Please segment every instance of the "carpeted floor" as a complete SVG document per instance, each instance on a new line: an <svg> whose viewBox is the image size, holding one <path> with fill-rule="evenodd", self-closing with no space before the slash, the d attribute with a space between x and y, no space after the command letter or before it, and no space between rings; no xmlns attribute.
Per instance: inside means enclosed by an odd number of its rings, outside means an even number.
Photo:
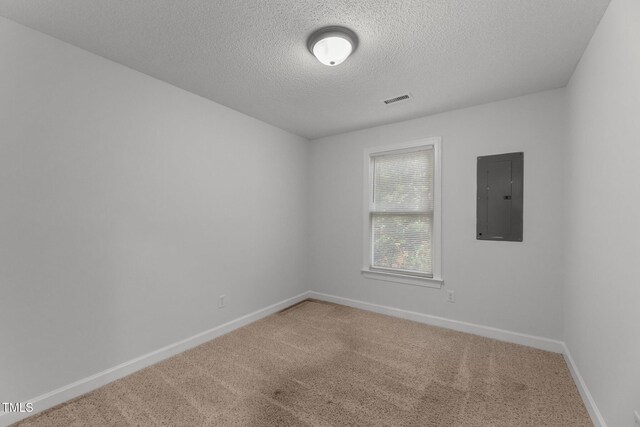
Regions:
<svg viewBox="0 0 640 427"><path fill-rule="evenodd" d="M307 426L590 426L591 422L561 355L327 303L307 301L138 372L76 399L21 422L20 426Z"/></svg>

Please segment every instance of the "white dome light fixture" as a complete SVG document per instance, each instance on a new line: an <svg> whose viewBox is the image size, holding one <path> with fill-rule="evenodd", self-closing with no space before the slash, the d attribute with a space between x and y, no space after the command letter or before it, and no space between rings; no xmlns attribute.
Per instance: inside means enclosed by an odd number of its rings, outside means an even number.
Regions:
<svg viewBox="0 0 640 427"><path fill-rule="evenodd" d="M336 26L328 26L320 29L314 32L308 39L307 46L310 52L323 64L329 66L336 66L344 62L357 47L358 39L355 33L347 28Z"/></svg>

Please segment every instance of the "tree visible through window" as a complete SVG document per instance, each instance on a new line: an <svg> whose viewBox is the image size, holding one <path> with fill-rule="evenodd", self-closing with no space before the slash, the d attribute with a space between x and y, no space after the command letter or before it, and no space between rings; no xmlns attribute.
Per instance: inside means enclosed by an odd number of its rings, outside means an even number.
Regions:
<svg viewBox="0 0 640 427"><path fill-rule="evenodd" d="M432 146L424 146L414 149L375 154L371 156L371 195L370 199L371 251L371 269L396 270L401 273L433 277L432 239L434 214L434 151Z"/></svg>

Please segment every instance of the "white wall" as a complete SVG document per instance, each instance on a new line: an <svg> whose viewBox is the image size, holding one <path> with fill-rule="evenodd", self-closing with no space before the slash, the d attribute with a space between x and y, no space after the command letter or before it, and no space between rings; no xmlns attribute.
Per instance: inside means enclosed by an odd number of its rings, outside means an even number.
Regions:
<svg viewBox="0 0 640 427"><path fill-rule="evenodd" d="M383 305L550 338L562 338L562 278L563 274L562 199L563 156L561 148L566 137L564 91L556 90L423 118L320 139L312 142L310 266L312 290ZM443 136L443 275L446 288L456 290L456 303L446 303L444 289L440 290L366 279L361 276L363 215L363 157L365 147L382 146L432 136ZM524 184L524 243L481 241L475 240L476 172L476 156L525 151Z"/></svg>
<svg viewBox="0 0 640 427"><path fill-rule="evenodd" d="M29 399L294 295L306 290L307 177L308 141L134 71L0 18L0 396L3 402ZM216 309L219 294L227 294L227 309Z"/></svg>
<svg viewBox="0 0 640 427"><path fill-rule="evenodd" d="M599 408L610 427L633 426L633 409L640 411L640 117L640 0L612 0L568 87L570 115L570 139L567 180L567 252L565 316L566 342Z"/></svg>

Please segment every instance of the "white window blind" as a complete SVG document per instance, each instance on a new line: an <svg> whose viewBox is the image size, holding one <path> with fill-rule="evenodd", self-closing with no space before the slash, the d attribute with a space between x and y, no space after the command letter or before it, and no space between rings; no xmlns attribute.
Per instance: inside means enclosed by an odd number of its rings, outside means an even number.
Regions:
<svg viewBox="0 0 640 427"><path fill-rule="evenodd" d="M376 154L371 156L372 175L372 192L370 200L371 252L371 268L394 271L405 274L433 277L433 256L432 252L434 209L434 153L433 146L397 152Z"/></svg>

